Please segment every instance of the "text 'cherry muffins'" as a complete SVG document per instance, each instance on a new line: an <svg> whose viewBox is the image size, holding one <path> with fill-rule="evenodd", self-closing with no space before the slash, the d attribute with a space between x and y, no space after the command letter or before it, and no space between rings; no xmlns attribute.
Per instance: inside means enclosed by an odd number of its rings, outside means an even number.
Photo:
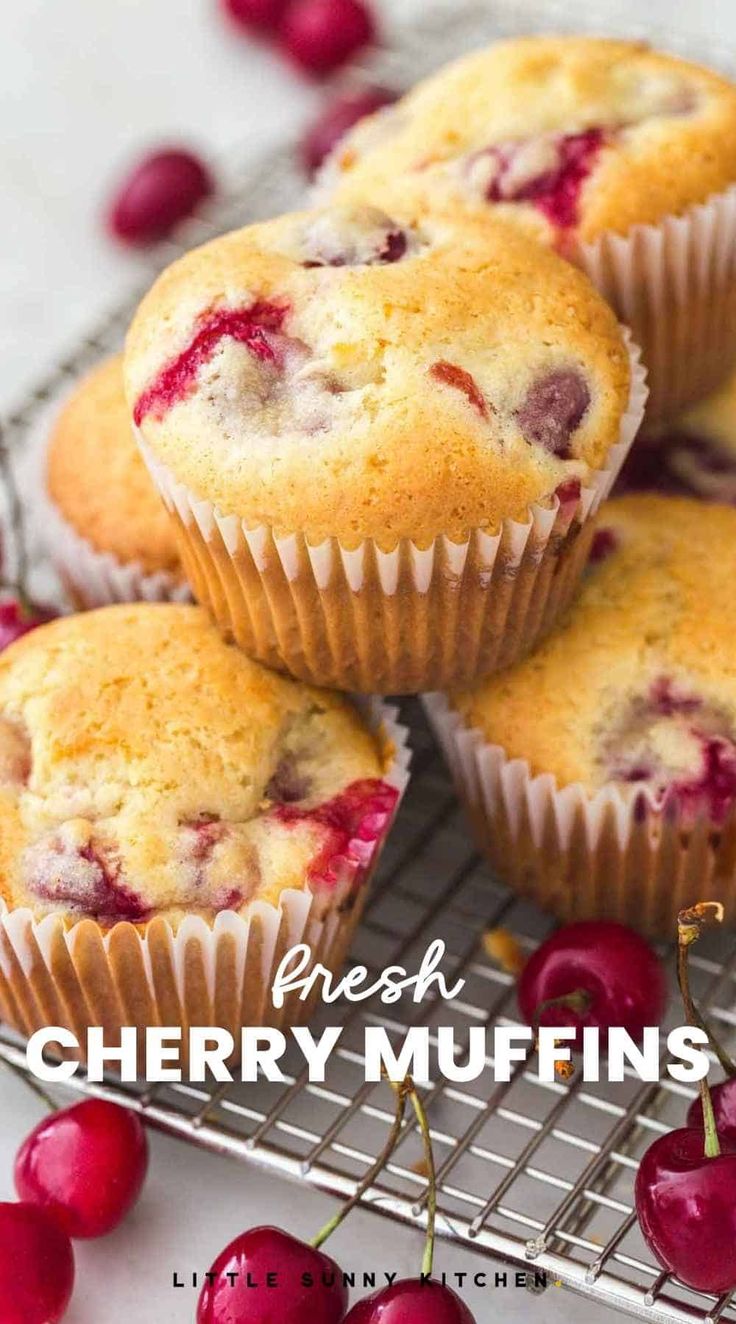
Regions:
<svg viewBox="0 0 736 1324"><path fill-rule="evenodd" d="M614 489L614 496L637 491L646 491L697 497L705 501L736 505L736 370L732 372L719 390L662 428L640 433L628 455Z"/></svg>
<svg viewBox="0 0 736 1324"><path fill-rule="evenodd" d="M678 911L702 899L722 900L730 919L736 918L736 628L736 509L682 498L638 495L611 500L600 514L589 575L559 632L520 666L465 692L428 698L427 707L483 847L502 878L562 918L611 917L664 937L671 935Z"/></svg>
<svg viewBox="0 0 736 1324"><path fill-rule="evenodd" d="M270 1002L274 968L290 946L305 941L327 969L338 971L363 908L367 884L407 780L405 733L379 703L363 718L347 700L279 677L225 643L200 607L171 604L116 605L60 620L13 644L0 658L0 1008L3 1019L26 1034L47 1023L70 1027L78 1036L95 1023L114 1035L122 1025L220 1025L237 1035L241 1025L286 1025L306 1019L309 1005L289 998L280 1012Z"/></svg>
<svg viewBox="0 0 736 1324"><path fill-rule="evenodd" d="M123 390L122 354L100 363L75 389L59 415L52 432L47 452L42 532L60 576L75 607L83 609L121 601L186 601L190 595L178 555L172 521L151 481L135 441Z"/></svg>
<svg viewBox="0 0 736 1324"><path fill-rule="evenodd" d="M209 607L222 630L258 660L319 684L366 691L397 692L468 682L520 657L548 631L573 592L587 554L590 515L610 488L643 414L643 375L610 310L583 275L511 228L431 217L414 227L364 207L292 215L230 234L180 259L159 278L135 316L126 347L126 391L149 466L179 526L181 555L198 599Z"/></svg>
<svg viewBox="0 0 736 1324"><path fill-rule="evenodd" d="M395 105L361 122L341 141L324 174L320 193L330 192L343 201L362 199L389 209L401 204L415 214L457 208L477 217L501 216L555 247L588 272L640 344L650 380L649 418L670 417L717 386L736 356L736 87L716 73L637 43L578 36L516 38L470 54L426 80Z"/></svg>

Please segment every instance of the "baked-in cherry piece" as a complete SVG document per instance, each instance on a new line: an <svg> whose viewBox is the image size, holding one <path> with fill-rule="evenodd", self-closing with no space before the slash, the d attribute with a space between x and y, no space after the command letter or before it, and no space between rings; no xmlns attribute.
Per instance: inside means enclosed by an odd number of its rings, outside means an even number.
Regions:
<svg viewBox="0 0 736 1324"><path fill-rule="evenodd" d="M325 77L341 66L377 37L375 20L368 6L361 0L293 0L280 27L280 36L283 47L293 62L302 70L317 77Z"/></svg>
<svg viewBox="0 0 736 1324"><path fill-rule="evenodd" d="M300 150L301 160L306 173L311 176L315 173L350 129L361 120L396 101L398 94L380 86L368 86L352 92L341 93L327 103L317 118L308 128L301 141Z"/></svg>
<svg viewBox="0 0 736 1324"><path fill-rule="evenodd" d="M518 1000L522 1016L531 1025L574 1026L578 1032L573 1047L582 1048L582 1031L585 1026L597 1027L605 1035L611 1026L621 1026L635 1039L640 1038L645 1025L660 1025L667 1003L667 989L663 968L655 952L645 940L631 929L613 921L598 920L573 923L558 929L532 954L519 979Z"/></svg>
<svg viewBox="0 0 736 1324"><path fill-rule="evenodd" d="M475 1320L469 1309L451 1288L435 1280L425 1282L415 1279L398 1281L356 1304L346 1316L345 1324L475 1324Z"/></svg>
<svg viewBox="0 0 736 1324"><path fill-rule="evenodd" d="M33 1204L21 1203L0 1203L0 1321L4 1324L57 1324L63 1317L72 1295L75 1272L73 1250L68 1236L51 1214Z"/></svg>
<svg viewBox="0 0 736 1324"><path fill-rule="evenodd" d="M193 152L179 148L166 148L146 156L125 178L114 197L109 214L109 229L116 238L129 244L144 245L165 237L177 223L189 216L202 201L214 191L214 181L206 165Z"/></svg>
<svg viewBox="0 0 736 1324"><path fill-rule="evenodd" d="M480 188L489 202L500 203L529 202L540 210L555 227L563 230L577 225L581 191L585 182L595 167L599 154L612 135L602 129L594 127L577 133L563 134L554 133L498 145L476 154L469 163L470 182Z"/></svg>
<svg viewBox="0 0 736 1324"><path fill-rule="evenodd" d="M196 1316L197 1324L265 1324L267 1320L280 1324L341 1324L349 1298L339 1266L326 1255L278 1228L257 1227L239 1235L216 1257L200 1296ZM276 1286L267 1286L268 1274L277 1276Z"/></svg>
<svg viewBox="0 0 736 1324"><path fill-rule="evenodd" d="M105 1100L91 1098L45 1117L25 1140L17 1155L14 1172L16 1189L20 1198L49 1212L71 1238L94 1238L108 1234L124 1219L139 1197L148 1167L148 1142L142 1122L131 1110Z"/></svg>

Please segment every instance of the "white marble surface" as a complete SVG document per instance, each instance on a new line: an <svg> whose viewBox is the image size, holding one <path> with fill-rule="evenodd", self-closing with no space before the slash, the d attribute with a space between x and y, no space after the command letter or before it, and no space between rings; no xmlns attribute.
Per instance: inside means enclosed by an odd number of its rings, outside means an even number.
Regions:
<svg viewBox="0 0 736 1324"><path fill-rule="evenodd" d="M254 150L294 132L317 97L266 50L232 38L215 19L215 0L25 0L22 4L0 4L0 86L2 90L0 264L3 311L0 333L0 407L7 407L59 352L137 277L138 259L111 246L100 227L100 210L114 178L142 146L168 137L185 138L211 152L251 142ZM77 1285L68 1324L181 1324L194 1318L194 1294L170 1288L173 1268L207 1268L215 1253L239 1230L257 1221L287 1221L295 1233L307 1234L321 1224L331 1203L305 1188L297 1191L258 1171L154 1135L152 1170L143 1201L127 1225L106 1241L79 1247ZM611 14L611 27L649 20L736 44L736 6L727 0L611 0L598 6ZM366 1258L412 1273L421 1254L418 1234L357 1213L335 1240L335 1252L345 1263ZM490 1320L605 1321L611 1313L552 1290L539 1302L518 1291L469 1298L480 1324ZM0 1198L11 1198L12 1156L36 1114L36 1104L19 1082L0 1075ZM421 13L421 0L386 0L384 7L394 20ZM472 1261L468 1252L443 1249L440 1262L455 1272Z"/></svg>

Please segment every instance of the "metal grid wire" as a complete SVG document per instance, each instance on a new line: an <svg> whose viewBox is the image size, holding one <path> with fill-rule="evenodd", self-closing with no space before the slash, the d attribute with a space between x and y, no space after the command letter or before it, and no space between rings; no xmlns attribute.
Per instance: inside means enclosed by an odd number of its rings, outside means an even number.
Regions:
<svg viewBox="0 0 736 1324"><path fill-rule="evenodd" d="M383 1024L398 1047L411 1025L454 1025L458 1060L462 1057L469 1027L517 1024L513 976L487 955L483 933L501 925L529 952L551 923L500 885L475 853L447 776L416 702L405 705L415 750L412 784L386 850L352 957L376 973L394 962L415 970L429 942L440 936L447 945L447 978L466 980L462 995L450 1004L431 999L331 1008L322 1019L345 1027L323 1085L308 1082L300 1058L285 1062L286 1083L211 1087L186 1084L151 1087L91 1086L79 1075L70 1087L108 1096L140 1111L151 1125L205 1147L253 1161L337 1195L351 1195L383 1145L393 1116L389 1087L364 1083L361 1048L366 1025ZM586 1086L578 1073L569 1084L540 1082L532 1055L517 1067L509 1083L495 1084L491 1056L480 1079L466 1086L435 1079L425 1093L438 1164L440 1233L517 1267L572 1288L597 1302L652 1321L736 1321L736 1304L691 1293L658 1271L639 1234L631 1203L637 1162L652 1139L683 1120L691 1094L673 1081L647 1084L630 1072L622 1083ZM59 591L28 515L38 471L30 461L47 411L87 367L120 345L139 290L62 359L6 420L0 448L2 513L6 534L6 557L29 590L46 598ZM476 3L444 2L423 5L420 25L379 60L379 76L404 85L451 56L502 33L572 27L563 5L546 4L541 11L516 0ZM235 168L235 185L210 214L189 223L155 254L156 267L213 234L293 205L303 191L286 149L244 172ZM416 1127L407 1121L398 1150L363 1202L384 1216L422 1226L426 1217L426 1188ZM692 959L693 987L726 1041L736 1038L736 943L730 934L716 934L697 948ZM21 1041L0 1029L0 1058L24 1068ZM584 25L611 29L610 15L600 22L589 12ZM722 53L700 52L703 58L722 64ZM651 34L665 46L673 43L663 34ZM682 1018L673 999L673 1024Z"/></svg>

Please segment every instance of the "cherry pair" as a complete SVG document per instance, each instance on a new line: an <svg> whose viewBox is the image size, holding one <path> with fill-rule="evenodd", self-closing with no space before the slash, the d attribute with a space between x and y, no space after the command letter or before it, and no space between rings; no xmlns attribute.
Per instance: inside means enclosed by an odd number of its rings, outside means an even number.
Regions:
<svg viewBox="0 0 736 1324"><path fill-rule="evenodd" d="M363 0L221 0L224 10L240 27L258 34L274 34L285 53L298 68L316 77L326 77L376 38L376 23L371 11Z"/></svg>
<svg viewBox="0 0 736 1324"><path fill-rule="evenodd" d="M45 1117L26 1139L17 1154L14 1177L19 1203L0 1203L0 1317L4 1324L53 1324L62 1319L72 1293L75 1273L71 1239L97 1238L114 1230L130 1210L140 1194L148 1166L148 1144L142 1123L131 1111L104 1100L89 1099Z"/></svg>
<svg viewBox="0 0 736 1324"><path fill-rule="evenodd" d="M196 1324L264 1324L277 1318L280 1324L476 1324L470 1311L451 1289L432 1278L436 1209L436 1177L432 1145L427 1115L411 1079L394 1086L397 1112L383 1152L350 1198L309 1245L274 1227L259 1227L240 1234L215 1260L199 1300ZM422 1137L428 1178L427 1209L427 1232L421 1279L402 1280L357 1303L347 1314L348 1294L340 1267L320 1249L353 1209L386 1165L401 1137L407 1099L411 1102Z"/></svg>

